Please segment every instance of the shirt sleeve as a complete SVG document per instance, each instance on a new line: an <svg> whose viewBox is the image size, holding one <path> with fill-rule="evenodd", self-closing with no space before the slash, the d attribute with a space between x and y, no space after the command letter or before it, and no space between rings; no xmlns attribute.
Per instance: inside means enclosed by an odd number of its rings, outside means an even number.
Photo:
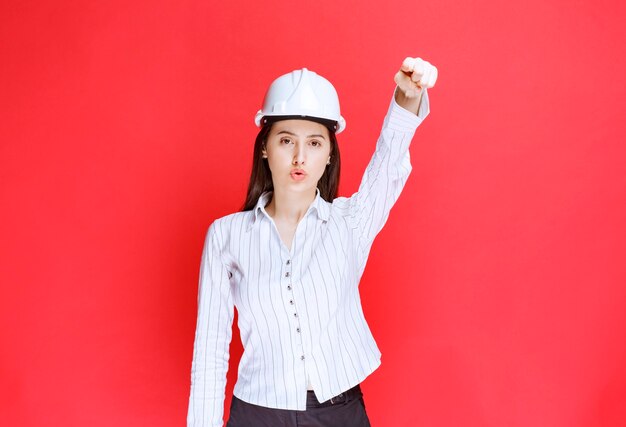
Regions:
<svg viewBox="0 0 626 427"><path fill-rule="evenodd" d="M187 427L223 427L223 419L226 379L229 357L229 347L232 336L232 328L234 308L230 285L230 274L222 260L219 242L218 228L214 222L209 228L205 240L201 261L198 296L198 310L191 375L191 388L187 418Z"/></svg>
<svg viewBox="0 0 626 427"><path fill-rule="evenodd" d="M428 93L424 90L417 115L401 107L393 97L388 111L383 123L382 130L377 142L375 151L367 167L357 192L350 197L349 210L355 231L359 234L362 252L366 258L375 237L384 225L389 215L390 210L398 198L412 169L409 152L409 146L417 128L430 112Z"/></svg>

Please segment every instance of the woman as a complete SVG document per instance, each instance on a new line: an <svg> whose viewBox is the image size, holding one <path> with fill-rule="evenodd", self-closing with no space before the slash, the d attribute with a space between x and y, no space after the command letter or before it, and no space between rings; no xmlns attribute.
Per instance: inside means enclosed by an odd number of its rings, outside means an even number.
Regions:
<svg viewBox="0 0 626 427"><path fill-rule="evenodd" d="M373 240L384 224L411 171L408 148L416 128L429 113L428 96L425 89L434 86L438 70L422 59L407 58L394 78L397 86L374 153L357 192L350 197L336 197L340 167L339 147L335 136L345 128L335 88L326 79L305 69L286 74L273 82L256 117L257 126L261 127L254 148L253 167L244 210L216 220L208 229L202 257L198 302L198 315L192 366L192 381L187 426L223 426L222 419L234 307L238 309L238 324L244 349L233 394L228 427L285 426L355 427L370 426L359 384L380 365L380 353L363 316L358 287Z"/></svg>

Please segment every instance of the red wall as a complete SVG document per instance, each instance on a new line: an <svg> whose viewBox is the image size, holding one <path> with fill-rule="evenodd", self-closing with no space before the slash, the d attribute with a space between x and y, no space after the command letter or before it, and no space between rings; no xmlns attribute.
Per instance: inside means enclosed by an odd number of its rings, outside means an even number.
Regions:
<svg viewBox="0 0 626 427"><path fill-rule="evenodd" d="M418 131L412 147L413 174L376 243L361 285L364 310L383 354L383 365L362 384L373 426L597 427L626 425L626 84L626 4L618 0L582 1L532 0L514 3L493 0L421 2L393 0L378 3L322 1L310 2L242 1L226 7L224 2L171 1L4 1L0 7L0 420L2 426L183 426L188 402L199 265L204 233L213 219L237 210L243 202L255 130L253 119L268 84L278 75L305 66L332 80L339 92L348 128L340 137L343 160L342 195L355 191L373 147L394 86L393 76L404 56L421 56L439 67L439 82L431 92L432 114ZM235 338L228 391L232 389L242 345Z"/></svg>

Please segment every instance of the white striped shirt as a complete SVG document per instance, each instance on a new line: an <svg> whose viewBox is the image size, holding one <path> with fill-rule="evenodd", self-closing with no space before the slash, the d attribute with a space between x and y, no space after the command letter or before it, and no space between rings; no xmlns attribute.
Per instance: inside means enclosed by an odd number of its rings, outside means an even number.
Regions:
<svg viewBox="0 0 626 427"><path fill-rule="evenodd" d="M298 224L290 252L282 241L272 219L265 210L272 193L264 193L253 210L235 213L216 220L208 229L201 261L198 300L198 312L192 366L191 389L187 419L187 426L222 426L226 383L234 308L238 311L238 324L244 349L233 394L241 400L266 407L296 410L306 410L307 384L309 380L319 401L323 402L361 382L380 365L380 352L363 315L358 287L374 238L383 226L411 171L409 145L417 127L429 113L428 94L424 93L418 115L405 110L392 99L374 154L366 170L357 192L350 197L339 197L329 204L318 194Z"/></svg>

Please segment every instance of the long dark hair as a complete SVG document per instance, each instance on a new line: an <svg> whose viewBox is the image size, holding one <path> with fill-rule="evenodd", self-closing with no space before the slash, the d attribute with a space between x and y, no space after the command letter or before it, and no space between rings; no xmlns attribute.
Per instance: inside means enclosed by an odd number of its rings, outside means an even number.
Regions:
<svg viewBox="0 0 626 427"><path fill-rule="evenodd" d="M253 210L263 192L268 191L273 191L273 185L271 173L268 163L261 155L266 143L273 124L277 120L265 121L256 138L254 147L252 168L245 202L241 211ZM332 202L335 199L338 189L340 174L340 154L335 132L334 122L328 123L319 120L315 120L325 125L328 130L330 142L330 151L331 159L317 185L321 197L328 202Z"/></svg>

